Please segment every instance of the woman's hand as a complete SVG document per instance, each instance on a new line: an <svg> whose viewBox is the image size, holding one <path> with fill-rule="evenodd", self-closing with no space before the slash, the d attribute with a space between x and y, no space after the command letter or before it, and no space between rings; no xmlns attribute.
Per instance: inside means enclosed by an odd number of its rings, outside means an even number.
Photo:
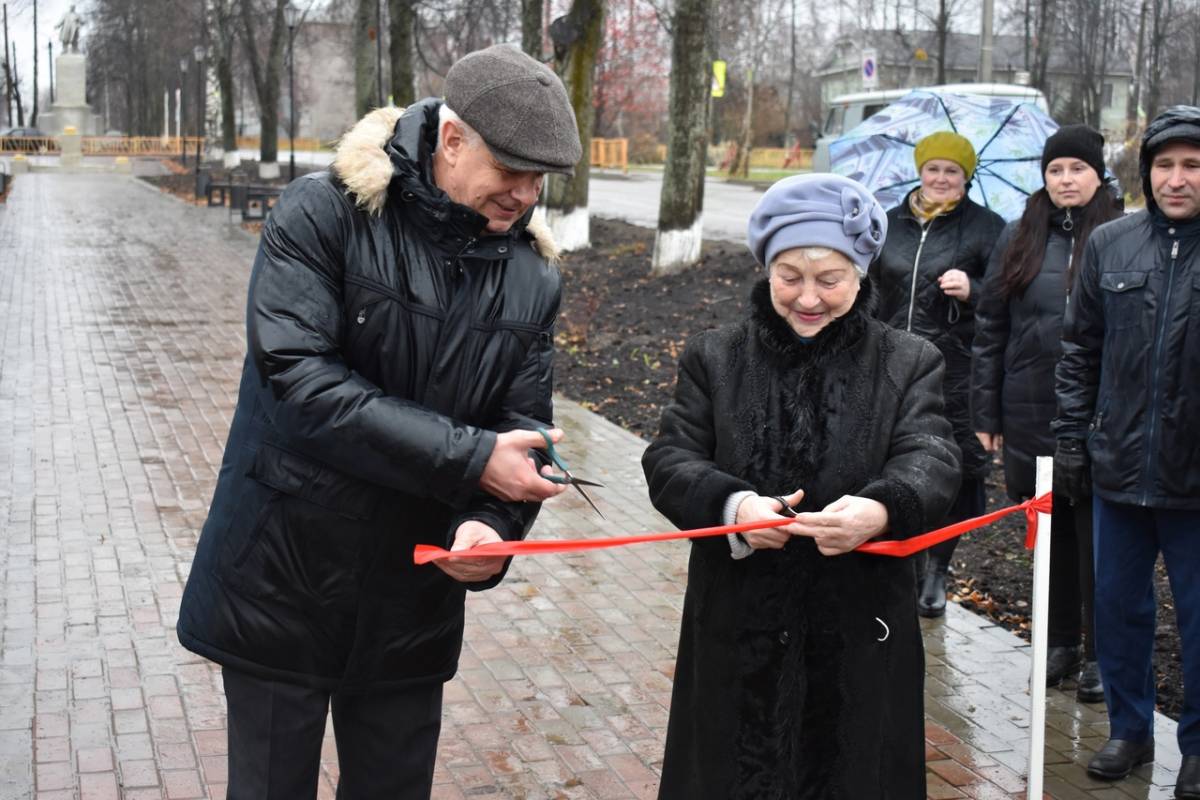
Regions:
<svg viewBox="0 0 1200 800"><path fill-rule="evenodd" d="M938 283L944 294L964 302L969 300L971 289L969 278L964 271L957 269L952 269L939 276Z"/></svg>
<svg viewBox="0 0 1200 800"><path fill-rule="evenodd" d="M776 520L784 517L779 513L782 509L780 503L775 498L755 495L746 498L739 504L734 521L739 524L765 520ZM792 525L742 532L743 537L753 549L780 549L788 542L793 534ZM783 499L792 507L799 503L804 494L803 490L799 490Z"/></svg>
<svg viewBox="0 0 1200 800"><path fill-rule="evenodd" d="M844 495L821 511L797 514L795 526L788 526L788 530L795 529L795 533L813 538L820 552L828 556L849 553L868 540L882 533L887 529L889 520L886 507L878 501L850 495Z"/></svg>
<svg viewBox="0 0 1200 800"><path fill-rule="evenodd" d="M492 557L450 558L433 562L454 580L466 583L472 583L484 581L499 573L503 569L506 559L505 555ZM467 550L477 545L502 541L501 535L490 526L478 520L469 520L462 523L457 529L451 551Z"/></svg>
<svg viewBox="0 0 1200 800"><path fill-rule="evenodd" d="M977 431L975 434L986 452L993 453L1000 452L1003 448L1003 434L982 432Z"/></svg>

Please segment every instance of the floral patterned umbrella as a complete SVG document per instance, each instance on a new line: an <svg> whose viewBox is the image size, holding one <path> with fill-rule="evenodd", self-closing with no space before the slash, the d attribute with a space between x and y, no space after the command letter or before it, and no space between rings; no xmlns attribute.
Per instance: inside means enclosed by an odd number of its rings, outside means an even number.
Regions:
<svg viewBox="0 0 1200 800"><path fill-rule="evenodd" d="M919 181L912 154L917 141L936 131L955 131L971 141L979 158L968 196L1011 221L1023 213L1027 196L1044 185L1039 162L1045 141L1059 126L1035 104L1005 98L914 90L875 114L832 143L830 149L832 171L862 182L887 209L896 206Z"/></svg>

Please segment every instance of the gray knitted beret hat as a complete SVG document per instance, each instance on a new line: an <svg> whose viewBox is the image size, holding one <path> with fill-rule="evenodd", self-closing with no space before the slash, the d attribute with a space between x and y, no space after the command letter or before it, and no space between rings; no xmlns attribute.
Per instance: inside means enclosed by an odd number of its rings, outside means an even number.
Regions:
<svg viewBox="0 0 1200 800"><path fill-rule="evenodd" d="M866 273L868 265L884 244L887 228L886 214L880 204L862 184L842 176L823 173L788 177L773 184L764 194L751 214L748 226L748 246L759 264L768 267L778 254L792 248L811 246L826 247L842 253L853 262L860 275Z"/></svg>
<svg viewBox="0 0 1200 800"><path fill-rule="evenodd" d="M575 115L562 82L551 69L511 45L496 45L466 55L454 64L447 74L444 86L445 104L480 135L498 162L513 170L572 174L582 155Z"/></svg>

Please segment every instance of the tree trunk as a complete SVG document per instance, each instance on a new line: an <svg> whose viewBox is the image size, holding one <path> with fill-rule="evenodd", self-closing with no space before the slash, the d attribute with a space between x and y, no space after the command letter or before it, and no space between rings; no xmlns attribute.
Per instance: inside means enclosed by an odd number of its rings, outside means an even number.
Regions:
<svg viewBox="0 0 1200 800"><path fill-rule="evenodd" d="M1150 41L1149 65L1147 79L1147 94L1146 111L1148 119L1153 119L1159 111L1163 74L1163 64L1172 11L1172 0L1154 0L1154 9L1153 32Z"/></svg>
<svg viewBox="0 0 1200 800"><path fill-rule="evenodd" d="M393 104L404 108L415 102L415 78L413 60L413 35L415 23L415 13L412 0L388 0L389 18L389 54Z"/></svg>
<svg viewBox="0 0 1200 800"><path fill-rule="evenodd" d="M796 9L796 0L790 0L791 15L790 32L790 56L786 103L784 121L784 147L791 147L795 138L792 123L795 81L797 70L796 62L797 58Z"/></svg>
<svg viewBox="0 0 1200 800"><path fill-rule="evenodd" d="M1048 65L1051 48L1055 18L1053 12L1052 0L1040 0L1038 27L1036 34L1036 48L1034 69L1031 81L1032 85L1046 94L1049 100L1051 94L1048 79Z"/></svg>
<svg viewBox="0 0 1200 800"><path fill-rule="evenodd" d="M522 38L522 50L537 60L542 60L543 54L542 28L543 22L543 0L521 0Z"/></svg>
<svg viewBox="0 0 1200 800"><path fill-rule="evenodd" d="M556 174L548 176L546 183L546 218L560 248L567 251L588 248L590 244L588 217L588 182L590 175L590 154L591 134L594 120L593 91L595 64L602 45L604 28L604 0L574 0L570 12L556 21L551 29L559 70L575 113L582 150L582 156L571 177Z"/></svg>
<svg viewBox="0 0 1200 800"><path fill-rule="evenodd" d="M221 146L225 154L225 167L230 168L237 166L240 161L237 152L235 107L235 93L233 67L233 55L236 38L236 30L233 17L233 9L228 0L219 0L214 7L216 55L215 71L221 102Z"/></svg>
<svg viewBox="0 0 1200 800"><path fill-rule="evenodd" d="M651 269L653 276L679 272L697 263L701 253L704 188L706 175L708 134L707 124L711 78L714 0L678 0L673 19L672 63L670 81L667 161L665 166L660 201L659 218Z"/></svg>
<svg viewBox="0 0 1200 800"><path fill-rule="evenodd" d="M935 34L938 51L936 65L936 85L946 84L946 53L950 19L946 7L946 0L939 0L938 9L938 14L935 25Z"/></svg>
<svg viewBox="0 0 1200 800"><path fill-rule="evenodd" d="M1132 137L1138 128L1138 111L1141 87L1144 77L1145 53L1145 26L1149 0L1142 0L1139 17L1138 34L1134 67L1133 83L1126 107L1126 137Z"/></svg>
<svg viewBox="0 0 1200 800"><path fill-rule="evenodd" d="M748 68L746 75L747 84L746 89L747 96L744 114L736 153L730 166L729 175L748 179L750 170L750 160L753 136L754 80L754 68Z"/></svg>
<svg viewBox="0 0 1200 800"><path fill-rule="evenodd" d="M260 156L259 173L262 178L279 177L278 156L278 135L280 88L286 32L283 12L288 0L272 0L274 9L270 18L271 24L267 55L265 63L260 58L254 20L257 15L252 6L252 0L241 0L243 31L260 112Z"/></svg>
<svg viewBox="0 0 1200 800"><path fill-rule="evenodd" d="M375 18L375 5L378 0L358 0L353 25L353 33L356 117L360 118L368 113L375 106L377 90L375 84L375 55L373 34Z"/></svg>
<svg viewBox="0 0 1200 800"><path fill-rule="evenodd" d="M39 64L37 43L38 39L38 4L37 0L33 0L33 64L32 107L30 122L30 127L36 127L39 110L39 100L38 96L39 80Z"/></svg>

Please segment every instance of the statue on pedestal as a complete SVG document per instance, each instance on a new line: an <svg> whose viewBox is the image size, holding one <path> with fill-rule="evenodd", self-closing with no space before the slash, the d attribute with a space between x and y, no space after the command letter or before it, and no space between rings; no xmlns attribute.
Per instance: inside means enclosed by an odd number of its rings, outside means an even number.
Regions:
<svg viewBox="0 0 1200 800"><path fill-rule="evenodd" d="M79 36L83 21L75 11L75 7L73 3L54 28L58 31L64 53L69 52L79 52Z"/></svg>

